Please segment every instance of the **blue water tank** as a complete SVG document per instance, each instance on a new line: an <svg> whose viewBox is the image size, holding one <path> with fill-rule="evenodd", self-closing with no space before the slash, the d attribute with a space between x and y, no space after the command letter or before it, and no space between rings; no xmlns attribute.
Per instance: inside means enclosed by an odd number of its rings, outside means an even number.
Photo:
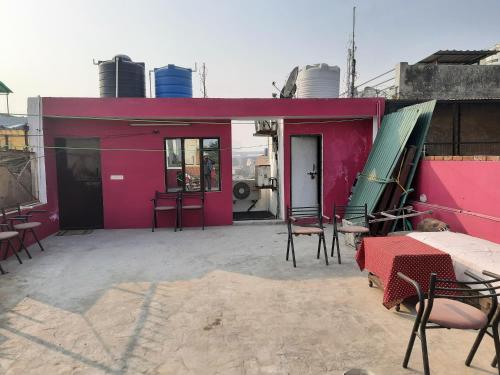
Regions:
<svg viewBox="0 0 500 375"><path fill-rule="evenodd" d="M157 98L190 98L193 96L192 83L192 69L184 68L169 64L164 67L154 69L155 81L155 93Z"/></svg>

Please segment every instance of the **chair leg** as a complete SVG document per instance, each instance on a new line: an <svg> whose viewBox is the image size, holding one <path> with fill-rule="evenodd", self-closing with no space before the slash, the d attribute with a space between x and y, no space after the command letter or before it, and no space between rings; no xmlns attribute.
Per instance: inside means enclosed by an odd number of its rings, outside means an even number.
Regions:
<svg viewBox="0 0 500 375"><path fill-rule="evenodd" d="M424 375L430 375L429 361L428 356L427 345L425 327L421 325L420 330L420 337L422 349L422 353L424 369Z"/></svg>
<svg viewBox="0 0 500 375"><path fill-rule="evenodd" d="M156 212L153 208L152 224L152 232L154 232L156 225Z"/></svg>
<svg viewBox="0 0 500 375"><path fill-rule="evenodd" d="M321 258L320 257L320 251L322 240L321 234L320 236L319 234L319 238L317 250L317 259Z"/></svg>
<svg viewBox="0 0 500 375"><path fill-rule="evenodd" d="M22 248L26 253L29 259L32 259L32 257L28 250L24 244L26 232L25 230L23 233L22 239L19 235L18 237L19 243L19 252L20 252ZM38 241L34 232L32 232L36 240ZM41 247L40 243L38 242L40 246ZM43 252L43 247L42 250Z"/></svg>
<svg viewBox="0 0 500 375"><path fill-rule="evenodd" d="M326 246L326 242L325 238L324 233L320 235L320 242L322 238L323 243L323 247L325 258L325 262L328 267L329 264L328 259L328 255Z"/></svg>
<svg viewBox="0 0 500 375"><path fill-rule="evenodd" d="M498 363L498 358L496 354L491 363L491 367L497 367Z"/></svg>
<svg viewBox="0 0 500 375"><path fill-rule="evenodd" d="M202 229L203 231L205 227L204 214L204 209L202 209Z"/></svg>
<svg viewBox="0 0 500 375"><path fill-rule="evenodd" d="M178 210L176 207L175 215L176 213L175 222L174 232L176 232L178 228L178 221L179 213L178 215Z"/></svg>
<svg viewBox="0 0 500 375"><path fill-rule="evenodd" d="M331 253L331 257L335 256L334 255L334 249L336 238L336 234L334 229L334 232L332 242Z"/></svg>
<svg viewBox="0 0 500 375"><path fill-rule="evenodd" d="M8 245L6 249L6 253L7 255L8 251L9 246L12 250L17 259L20 264L24 264L23 263L17 252L10 239L7 240Z"/></svg>
<svg viewBox="0 0 500 375"><path fill-rule="evenodd" d="M408 344L404 359L402 364L403 368L407 368L408 364L414 344L417 334L418 329L420 322L420 320L416 319L414 325L413 324L411 335Z"/></svg>
<svg viewBox="0 0 500 375"><path fill-rule="evenodd" d="M480 330L469 353L464 364L469 367L474 357L476 352L479 347L486 332L488 328L487 324L485 327Z"/></svg>
<svg viewBox="0 0 500 375"><path fill-rule="evenodd" d="M2 274L6 274L6 273L0 264L0 273Z"/></svg>
<svg viewBox="0 0 500 375"><path fill-rule="evenodd" d="M338 263L341 264L341 257L339 244L339 240L338 233L337 234L337 238L336 245L337 251Z"/></svg>
<svg viewBox="0 0 500 375"><path fill-rule="evenodd" d="M500 339L498 330L498 326L497 324L493 324L492 327L493 337L494 341L495 351L496 354L495 359L493 362L496 362L496 360L500 354ZM499 375L500 375L500 366L498 366L498 371Z"/></svg>
<svg viewBox="0 0 500 375"><path fill-rule="evenodd" d="M32 228L31 230L32 234L39 246L41 251L45 251L40 241L37 236L35 231ZM23 247L24 245L24 236L23 238Z"/></svg>
<svg viewBox="0 0 500 375"><path fill-rule="evenodd" d="M291 239L291 235L289 234L288 236L287 243L286 260L287 262L289 259L289 254Z"/></svg>
<svg viewBox="0 0 500 375"><path fill-rule="evenodd" d="M296 267L296 262L294 248L293 235L291 235L291 242L292 258L294 267Z"/></svg>

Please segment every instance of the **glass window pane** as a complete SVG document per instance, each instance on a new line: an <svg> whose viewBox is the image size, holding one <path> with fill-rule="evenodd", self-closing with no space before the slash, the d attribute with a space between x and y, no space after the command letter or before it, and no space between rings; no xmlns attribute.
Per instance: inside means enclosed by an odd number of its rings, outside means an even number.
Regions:
<svg viewBox="0 0 500 375"><path fill-rule="evenodd" d="M205 191L216 191L220 190L220 167L219 152L218 148L216 149L205 149L203 152L203 167L204 181Z"/></svg>
<svg viewBox="0 0 500 375"><path fill-rule="evenodd" d="M166 170L167 192L173 192L182 190L183 181L182 180L182 141L179 137L174 139L166 139L165 143L166 155Z"/></svg>
<svg viewBox="0 0 500 375"><path fill-rule="evenodd" d="M203 139L203 149L216 149L220 148L218 146L219 140L217 139Z"/></svg>
<svg viewBox="0 0 500 375"><path fill-rule="evenodd" d="M199 150L200 143L200 139L185 139L184 142L185 168L185 191L200 191L200 187L201 183L200 178L200 148Z"/></svg>

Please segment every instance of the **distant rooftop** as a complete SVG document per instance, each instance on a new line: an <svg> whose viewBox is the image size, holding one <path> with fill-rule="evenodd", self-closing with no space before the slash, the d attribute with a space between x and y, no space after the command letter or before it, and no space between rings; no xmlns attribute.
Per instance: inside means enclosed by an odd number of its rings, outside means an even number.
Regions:
<svg viewBox="0 0 500 375"><path fill-rule="evenodd" d="M0 128L6 128L11 129L22 128L27 125L27 117L19 117L8 115L0 114Z"/></svg>
<svg viewBox="0 0 500 375"><path fill-rule="evenodd" d="M457 64L466 65L475 64L486 57L493 55L497 53L497 51L493 50L440 50L423 59L418 62L420 64Z"/></svg>

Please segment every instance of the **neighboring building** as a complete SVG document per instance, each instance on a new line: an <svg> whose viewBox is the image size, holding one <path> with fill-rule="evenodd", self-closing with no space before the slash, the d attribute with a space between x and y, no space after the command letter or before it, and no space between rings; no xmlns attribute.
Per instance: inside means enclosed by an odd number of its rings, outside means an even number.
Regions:
<svg viewBox="0 0 500 375"><path fill-rule="evenodd" d="M480 63L482 65L500 65L500 43L497 43L493 49L496 51L497 51L497 53L489 56L481 60Z"/></svg>
<svg viewBox="0 0 500 375"><path fill-rule="evenodd" d="M500 99L459 99L455 100L438 100L432 118L428 134L426 138L426 155L449 156L499 155L500 155ZM421 102L417 100L387 100L385 106L385 114L394 112L403 107Z"/></svg>
<svg viewBox="0 0 500 375"><path fill-rule="evenodd" d="M397 98L402 99L424 100L433 99L463 99L486 98L500 98L500 65L479 65L480 61L484 60L491 56L498 55L496 51L487 50L473 51L444 50L438 51L415 64L411 65L405 62L401 62L396 66L395 79L395 84L397 92Z"/></svg>
<svg viewBox="0 0 500 375"><path fill-rule="evenodd" d="M27 138L28 126L26 117L17 117L9 115L0 115L0 150L22 150L26 149L28 143Z"/></svg>

